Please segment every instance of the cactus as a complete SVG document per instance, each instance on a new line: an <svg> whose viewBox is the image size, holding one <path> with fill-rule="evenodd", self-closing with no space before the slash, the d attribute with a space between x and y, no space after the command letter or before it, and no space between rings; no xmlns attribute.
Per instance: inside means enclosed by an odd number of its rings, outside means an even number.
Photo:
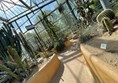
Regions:
<svg viewBox="0 0 118 83"><path fill-rule="evenodd" d="M109 18L108 17L104 17L102 20L102 23L106 31L107 29L108 32L112 32L113 30L113 24L111 23Z"/></svg>
<svg viewBox="0 0 118 83"><path fill-rule="evenodd" d="M34 53L32 48L27 41L22 33L19 33L19 36L21 40L23 45L27 52L33 60L35 57Z"/></svg>
<svg viewBox="0 0 118 83"><path fill-rule="evenodd" d="M9 61L8 60L8 64L14 67L14 68L18 68L18 67L17 63Z"/></svg>
<svg viewBox="0 0 118 83"><path fill-rule="evenodd" d="M107 17L111 19L114 19L115 15L116 14L112 11L114 10L109 9L105 9L107 10L104 10L98 15L96 19L98 23L100 23L103 17Z"/></svg>
<svg viewBox="0 0 118 83"><path fill-rule="evenodd" d="M18 34L14 28L13 31L21 42L24 47L29 55L30 55L31 58L34 58L34 54L31 47L28 43L23 34L21 33Z"/></svg>
<svg viewBox="0 0 118 83"><path fill-rule="evenodd" d="M10 46L8 46L8 50L10 54L14 59L15 61L18 65L20 67L25 71L25 69L24 64L23 64L21 59L16 50Z"/></svg>
<svg viewBox="0 0 118 83"><path fill-rule="evenodd" d="M7 48L9 45L13 47L14 47L17 51L20 56L22 52L20 42L16 35L14 37L12 30L9 26L8 24L3 23L4 27L2 27L2 29L0 31L0 53L3 57L4 56L5 59L3 60L7 61L10 60L10 57L8 57L9 54L7 52Z"/></svg>
<svg viewBox="0 0 118 83"><path fill-rule="evenodd" d="M0 70L6 71L7 73L17 79L20 77L18 76L14 73L8 68L4 65L1 65L0 63Z"/></svg>
<svg viewBox="0 0 118 83"><path fill-rule="evenodd" d="M25 65L29 73L31 72L30 66L27 60L28 59L23 60L25 61Z"/></svg>

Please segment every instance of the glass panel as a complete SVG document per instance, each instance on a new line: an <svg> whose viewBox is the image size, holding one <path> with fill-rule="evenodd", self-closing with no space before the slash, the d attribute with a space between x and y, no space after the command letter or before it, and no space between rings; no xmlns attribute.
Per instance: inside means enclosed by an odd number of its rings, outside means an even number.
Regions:
<svg viewBox="0 0 118 83"><path fill-rule="evenodd" d="M41 13L39 9L38 11L35 11L35 12L28 15L28 16L33 24L37 24L35 23L41 20L39 18L38 15L42 16L41 15Z"/></svg>
<svg viewBox="0 0 118 83"><path fill-rule="evenodd" d="M18 29L18 27L16 23L14 22L12 22L12 26L13 25L15 29Z"/></svg>
<svg viewBox="0 0 118 83"><path fill-rule="evenodd" d="M20 27L27 21L28 21L27 17L25 17L27 16L23 17L18 20L17 21L17 22Z"/></svg>
<svg viewBox="0 0 118 83"><path fill-rule="evenodd" d="M57 3L55 2L52 3L42 8L43 11L49 10L51 11L45 14L48 14L57 7Z"/></svg>
<svg viewBox="0 0 118 83"><path fill-rule="evenodd" d="M37 24L36 27L38 32L40 32L45 29L45 28L41 22Z"/></svg>
<svg viewBox="0 0 118 83"><path fill-rule="evenodd" d="M18 28L16 31L17 33L21 32Z"/></svg>
<svg viewBox="0 0 118 83"><path fill-rule="evenodd" d="M51 42L50 38L46 30L43 30L40 34L40 36L47 45L49 45Z"/></svg>
<svg viewBox="0 0 118 83"><path fill-rule="evenodd" d="M26 31L27 31L25 27L29 25L31 25L29 21L26 22L20 27L23 33Z"/></svg>

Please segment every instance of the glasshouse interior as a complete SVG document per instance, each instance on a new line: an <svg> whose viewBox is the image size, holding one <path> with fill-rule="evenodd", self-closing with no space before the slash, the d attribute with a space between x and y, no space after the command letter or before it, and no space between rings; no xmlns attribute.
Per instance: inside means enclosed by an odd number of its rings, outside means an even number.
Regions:
<svg viewBox="0 0 118 83"><path fill-rule="evenodd" d="M0 83L118 83L118 0L0 0Z"/></svg>

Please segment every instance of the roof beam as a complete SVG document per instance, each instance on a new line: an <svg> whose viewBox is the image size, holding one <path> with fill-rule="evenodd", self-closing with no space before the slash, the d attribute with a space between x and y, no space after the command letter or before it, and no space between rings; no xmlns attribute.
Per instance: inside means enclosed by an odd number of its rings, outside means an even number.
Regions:
<svg viewBox="0 0 118 83"><path fill-rule="evenodd" d="M31 7L26 4L23 0L18 0L29 9L31 9Z"/></svg>
<svg viewBox="0 0 118 83"><path fill-rule="evenodd" d="M10 1L12 2L7 1L3 1L10 4L15 5L26 8L24 5L21 5L16 3L11 0Z"/></svg>
<svg viewBox="0 0 118 83"><path fill-rule="evenodd" d="M24 17L26 15L38 10L44 7L49 4L54 2L55 1L57 0L51 0L51 1L39 7L35 8L37 6L31 7L35 9L32 9L32 11L26 10L28 11L23 12L18 15L17 15L9 20L10 23L14 21L19 19L20 18Z"/></svg>
<svg viewBox="0 0 118 83"><path fill-rule="evenodd" d="M2 17L0 17L0 20L7 22L8 22L8 20Z"/></svg>

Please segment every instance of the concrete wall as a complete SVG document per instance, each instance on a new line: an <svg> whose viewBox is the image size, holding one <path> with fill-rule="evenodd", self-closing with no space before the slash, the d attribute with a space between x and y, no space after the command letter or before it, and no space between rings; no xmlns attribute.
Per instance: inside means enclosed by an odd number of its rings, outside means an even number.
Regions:
<svg viewBox="0 0 118 83"><path fill-rule="evenodd" d="M56 72L57 72L60 65L60 61L57 56L58 55L53 54L55 55L51 56L51 59L47 62L48 63L44 65L40 70L35 73L37 74L33 74L35 75L31 77L27 82L28 83L50 83L50 82L54 76Z"/></svg>
<svg viewBox="0 0 118 83"><path fill-rule="evenodd" d="M118 83L118 69L117 69L114 67L106 63L95 56L87 50L84 46L85 45L81 45L80 47L84 57L88 66L96 81L95 83Z"/></svg>

